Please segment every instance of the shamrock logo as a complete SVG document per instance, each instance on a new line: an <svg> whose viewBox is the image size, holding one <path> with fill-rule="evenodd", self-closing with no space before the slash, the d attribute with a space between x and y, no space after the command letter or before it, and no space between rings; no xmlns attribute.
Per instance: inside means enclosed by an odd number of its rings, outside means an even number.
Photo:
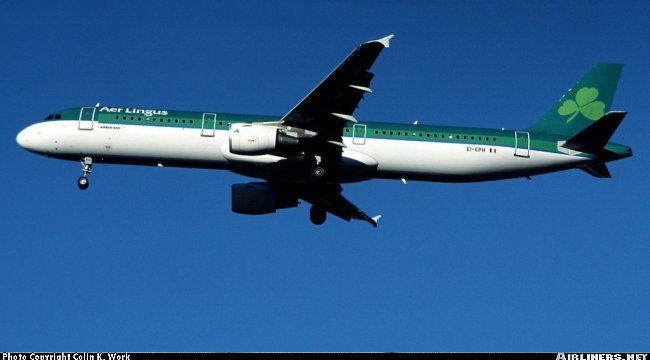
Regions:
<svg viewBox="0 0 650 360"><path fill-rule="evenodd" d="M564 101L562 105L558 108L558 113L563 116L571 115L566 122L568 124L580 113L588 119L594 121L599 119L604 115L605 103L596 100L599 95L599 91L595 88L583 87L576 92L575 101L570 99Z"/></svg>

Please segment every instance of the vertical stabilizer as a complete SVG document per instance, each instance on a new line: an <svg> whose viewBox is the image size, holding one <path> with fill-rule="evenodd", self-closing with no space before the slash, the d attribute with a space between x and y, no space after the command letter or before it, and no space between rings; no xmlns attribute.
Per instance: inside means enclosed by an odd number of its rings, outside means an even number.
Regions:
<svg viewBox="0 0 650 360"><path fill-rule="evenodd" d="M600 63L595 66L570 89L559 100L540 120L527 130L531 132L573 136L604 116L610 109L623 65L610 63Z"/></svg>

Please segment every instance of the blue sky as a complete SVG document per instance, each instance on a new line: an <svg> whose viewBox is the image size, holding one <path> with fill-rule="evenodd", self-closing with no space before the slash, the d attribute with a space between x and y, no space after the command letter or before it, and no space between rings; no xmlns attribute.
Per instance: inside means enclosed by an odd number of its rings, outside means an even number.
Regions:
<svg viewBox="0 0 650 360"><path fill-rule="evenodd" d="M281 351L543 351L647 351L650 318L649 241L648 140L649 2L581 1L333 1L214 2L210 1L65 2L7 1L0 2L0 68L5 129L1 133L2 162L0 268L0 349L7 351ZM633 147L636 156L610 165L614 179L595 179L578 170L523 179L473 184L440 184L378 180L346 186L344 194L369 214L383 214L378 230L362 222L348 223L332 217L320 228L309 223L307 205L256 218L230 213L230 184L250 180L229 172L105 165L95 166L90 190L80 193L75 184L81 165L38 157L16 146L15 134L57 109L98 103L152 108L281 115L291 108L359 43L391 34L397 35L374 66L373 90L354 115L357 119L518 129L531 125L595 63L609 61L626 64L612 108L630 112L613 140Z"/></svg>

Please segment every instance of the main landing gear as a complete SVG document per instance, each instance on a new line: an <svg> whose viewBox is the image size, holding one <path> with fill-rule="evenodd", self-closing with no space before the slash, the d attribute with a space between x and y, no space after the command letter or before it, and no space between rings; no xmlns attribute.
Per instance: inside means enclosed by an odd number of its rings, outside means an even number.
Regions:
<svg viewBox="0 0 650 360"><path fill-rule="evenodd" d="M78 179L77 184L79 188L79 189L84 190L88 188L89 184L88 176L92 171L92 158L88 157L86 157L80 162L83 166L83 176L79 178Z"/></svg>
<svg viewBox="0 0 650 360"><path fill-rule="evenodd" d="M320 207L316 206L312 206L310 209L310 219L313 224L317 225L321 225L326 222L327 216L327 211L326 211Z"/></svg>
<svg viewBox="0 0 650 360"><path fill-rule="evenodd" d="M324 175L325 177L326 172L325 168L320 165L317 165L313 167L311 172L312 178L313 180L317 181L323 179Z"/></svg>
<svg viewBox="0 0 650 360"><path fill-rule="evenodd" d="M317 155L314 156L315 164L311 167L310 176L311 180L314 182L320 182L325 179L324 178L326 174L326 170L323 163L321 156Z"/></svg>

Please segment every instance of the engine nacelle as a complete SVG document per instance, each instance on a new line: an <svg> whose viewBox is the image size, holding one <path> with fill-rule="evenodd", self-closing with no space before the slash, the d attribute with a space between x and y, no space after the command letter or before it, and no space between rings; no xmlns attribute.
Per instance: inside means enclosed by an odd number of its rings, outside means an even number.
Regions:
<svg viewBox="0 0 650 360"><path fill-rule="evenodd" d="M289 136L283 133L278 127L251 123L235 123L230 125L229 134L229 149L231 153L242 155L260 155L273 153L279 147L290 146L298 144L298 139Z"/></svg>
<svg viewBox="0 0 650 360"><path fill-rule="evenodd" d="M232 184L232 211L239 214L256 215L274 213L279 209L294 207L298 207L298 198L289 195L267 183L249 183L245 184Z"/></svg>

